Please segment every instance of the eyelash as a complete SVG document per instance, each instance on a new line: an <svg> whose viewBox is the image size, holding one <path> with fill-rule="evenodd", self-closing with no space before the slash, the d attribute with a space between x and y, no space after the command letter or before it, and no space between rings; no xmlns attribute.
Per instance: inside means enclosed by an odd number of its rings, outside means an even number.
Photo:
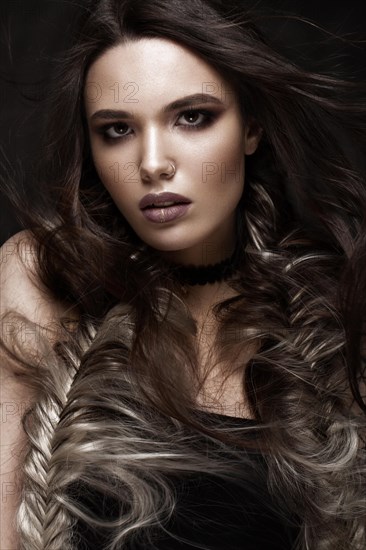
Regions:
<svg viewBox="0 0 366 550"><path fill-rule="evenodd" d="M205 128L210 125L213 121L215 117L215 113L211 111L200 109L190 109L181 112L178 117L178 121L184 115L192 115L200 114L204 116L204 120L200 123L190 124L181 124L180 126L184 127L189 131L194 131ZM108 131L119 125L124 125L128 127L128 123L111 123L103 126L99 128L98 132L102 134L104 140L108 142L115 142L121 140L127 139L132 135L131 133L120 135L117 137L112 137L107 134Z"/></svg>

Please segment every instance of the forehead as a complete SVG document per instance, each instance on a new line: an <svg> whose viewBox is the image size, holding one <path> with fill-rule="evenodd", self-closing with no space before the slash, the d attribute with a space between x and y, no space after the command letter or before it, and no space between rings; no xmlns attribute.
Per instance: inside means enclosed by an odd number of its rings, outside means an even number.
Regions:
<svg viewBox="0 0 366 550"><path fill-rule="evenodd" d="M87 109L98 103L98 108L113 103L130 103L130 107L148 100L164 104L181 96L199 93L208 93L217 97L225 103L230 104L234 94L232 88L216 69L202 59L189 49L167 39L155 38L145 38L117 45L103 53L91 66L88 71L85 85L84 96Z"/></svg>

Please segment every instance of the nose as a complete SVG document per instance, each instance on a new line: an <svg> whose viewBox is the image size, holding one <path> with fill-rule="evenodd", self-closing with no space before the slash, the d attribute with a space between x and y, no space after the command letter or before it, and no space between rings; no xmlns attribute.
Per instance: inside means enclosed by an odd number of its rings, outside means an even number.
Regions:
<svg viewBox="0 0 366 550"><path fill-rule="evenodd" d="M162 179L170 179L175 173L175 166L173 162L167 154L167 148L161 132L156 128L151 128L146 133L142 141L142 146L140 170L140 176L142 181L146 183L152 183L157 182Z"/></svg>

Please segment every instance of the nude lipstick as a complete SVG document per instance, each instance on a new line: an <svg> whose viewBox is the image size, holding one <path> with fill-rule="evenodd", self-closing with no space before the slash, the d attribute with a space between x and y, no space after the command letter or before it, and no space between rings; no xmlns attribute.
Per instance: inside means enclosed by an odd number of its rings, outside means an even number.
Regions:
<svg viewBox="0 0 366 550"><path fill-rule="evenodd" d="M139 206L145 218L154 223L164 223L172 221L183 216L189 208L191 202L188 198L181 195L169 192L164 192L157 194L149 194L144 196L140 201Z"/></svg>

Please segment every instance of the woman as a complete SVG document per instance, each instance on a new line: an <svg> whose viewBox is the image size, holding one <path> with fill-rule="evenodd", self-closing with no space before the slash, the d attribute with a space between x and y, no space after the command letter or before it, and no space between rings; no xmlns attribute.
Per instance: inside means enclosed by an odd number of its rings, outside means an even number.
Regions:
<svg viewBox="0 0 366 550"><path fill-rule="evenodd" d="M365 251L364 106L356 102L352 84L304 71L285 59L266 43L247 12L228 1L103 0L93 3L80 24L75 43L59 71L49 111L45 153L41 177L53 199L23 218L30 230L15 237L3 247L3 348L31 403L22 418L26 442L16 457L23 489L17 515L17 544L26 550L80 548L338 549L362 549L365 543L365 413L362 353L366 287L362 261Z"/></svg>

